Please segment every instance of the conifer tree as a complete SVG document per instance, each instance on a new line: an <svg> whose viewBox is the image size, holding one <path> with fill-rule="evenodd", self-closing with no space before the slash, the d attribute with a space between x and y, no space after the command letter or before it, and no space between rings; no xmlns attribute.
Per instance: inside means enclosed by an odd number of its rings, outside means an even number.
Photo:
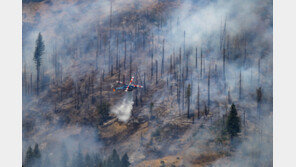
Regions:
<svg viewBox="0 0 296 167"><path fill-rule="evenodd" d="M122 167L129 167L130 165L129 158L127 154L128 153L125 153L121 160L121 163Z"/></svg>
<svg viewBox="0 0 296 167"><path fill-rule="evenodd" d="M113 149L113 151L110 157L109 158L108 167L119 167L121 163L120 158L116 150L117 149Z"/></svg>
<svg viewBox="0 0 296 167"><path fill-rule="evenodd" d="M35 146L33 152L33 156L34 166L39 167L37 166L41 166L41 152L40 152L38 144L35 144Z"/></svg>
<svg viewBox="0 0 296 167"><path fill-rule="evenodd" d="M33 151L31 147L32 146L29 146L26 153L25 158L25 162L24 163L25 165L23 166L27 167L31 167L33 162Z"/></svg>
<svg viewBox="0 0 296 167"><path fill-rule="evenodd" d="M37 85L36 92L38 96L39 94L39 87L40 77L39 79L40 75L40 67L42 63L42 58L41 58L44 53L45 49L45 47L42 37L41 33L39 33L36 41L36 46L35 48L33 60L34 60L36 67L36 71L37 71L36 75L37 81Z"/></svg>
<svg viewBox="0 0 296 167"><path fill-rule="evenodd" d="M240 120L239 116L238 118L237 110L234 104L232 104L231 107L230 112L228 116L226 128L227 128L227 131L230 136L231 140L232 139L237 136L241 129Z"/></svg>

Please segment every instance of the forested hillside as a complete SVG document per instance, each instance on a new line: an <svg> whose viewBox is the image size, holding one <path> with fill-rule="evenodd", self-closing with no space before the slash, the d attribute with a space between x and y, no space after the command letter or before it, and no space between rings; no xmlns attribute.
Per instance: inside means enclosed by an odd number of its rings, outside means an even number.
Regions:
<svg viewBox="0 0 296 167"><path fill-rule="evenodd" d="M260 166L272 166L272 153L273 135L272 131L273 73L273 27L272 0L114 0L49 0L41 1L23 1L23 73L22 77L23 109L23 163L24 167L39 166L45 167L86 166L115 166ZM112 89L121 86L116 81L128 83L133 76L135 84L144 86L129 92Z"/></svg>

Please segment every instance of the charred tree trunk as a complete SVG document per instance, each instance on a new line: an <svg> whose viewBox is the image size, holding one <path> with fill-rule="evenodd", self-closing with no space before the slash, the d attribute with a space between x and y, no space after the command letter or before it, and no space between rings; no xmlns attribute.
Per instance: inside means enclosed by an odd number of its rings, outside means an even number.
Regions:
<svg viewBox="0 0 296 167"><path fill-rule="evenodd" d="M197 63L198 65L198 59L197 46L196 49L196 53L195 64L196 70L198 68Z"/></svg>
<svg viewBox="0 0 296 167"><path fill-rule="evenodd" d="M209 64L209 68L208 81L208 105L207 103L208 107L208 110L210 110L210 104L211 106L210 101L210 87L211 73L211 69Z"/></svg>
<svg viewBox="0 0 296 167"><path fill-rule="evenodd" d="M130 76L130 80L132 76L132 54L130 54L130 72L129 70Z"/></svg>
<svg viewBox="0 0 296 167"><path fill-rule="evenodd" d="M239 98L241 101L242 97L242 77L241 72L240 70L239 81Z"/></svg>
<svg viewBox="0 0 296 167"><path fill-rule="evenodd" d="M222 75L224 82L226 78L226 66L225 68L226 64L226 51L224 47L223 50L223 77Z"/></svg>
<svg viewBox="0 0 296 167"><path fill-rule="evenodd" d="M156 75L156 86L158 83L158 61L156 59L156 73L155 71Z"/></svg>
<svg viewBox="0 0 296 167"><path fill-rule="evenodd" d="M108 46L109 44L108 48L109 62L108 61L109 67L109 73L110 71L112 76L113 70L113 66L110 65L112 64L111 60L112 62L111 57L111 46L112 32L111 33L112 25L112 3L111 1L110 8L110 13L109 28L109 35Z"/></svg>
<svg viewBox="0 0 296 167"><path fill-rule="evenodd" d="M146 91L147 90L146 85L146 73L144 71L144 84L143 82L144 91Z"/></svg>
<svg viewBox="0 0 296 167"><path fill-rule="evenodd" d="M200 119L200 89L199 84L198 82L198 87L197 100L197 110L198 110L197 114L197 118Z"/></svg>
<svg viewBox="0 0 296 167"><path fill-rule="evenodd" d="M96 31L97 35L97 39L96 43L97 41L96 46L96 53L95 64L95 68L97 71L98 67L98 62L99 48L99 42L100 38L99 37L99 33L98 28L96 29L97 33Z"/></svg>
<svg viewBox="0 0 296 167"><path fill-rule="evenodd" d="M178 105L179 115L181 115L181 100L180 95L181 93L180 86L181 82L180 84L180 80L177 75L177 103Z"/></svg>
<svg viewBox="0 0 296 167"><path fill-rule="evenodd" d="M186 93L187 105L187 117L189 120L190 116L190 102L191 90L191 86L189 83L188 85Z"/></svg>
<svg viewBox="0 0 296 167"><path fill-rule="evenodd" d="M164 44L165 40L163 38L163 43L162 52L162 56L161 69L161 78L164 72Z"/></svg>
<svg viewBox="0 0 296 167"><path fill-rule="evenodd" d="M40 75L39 72L40 74L40 70L41 69L37 68L37 72L36 76L37 74L36 79L37 77L36 82L37 80L36 85L36 93L38 97L39 94L39 87L40 77L39 79Z"/></svg>
<svg viewBox="0 0 296 167"><path fill-rule="evenodd" d="M124 69L126 69L126 60L127 52L126 41L126 37L125 37L124 38ZM125 35L125 34L124 32L124 37Z"/></svg>
<svg viewBox="0 0 296 167"><path fill-rule="evenodd" d="M33 91L33 85L32 72L30 75L30 92L32 95Z"/></svg>
<svg viewBox="0 0 296 167"><path fill-rule="evenodd" d="M261 56L258 61L258 87L262 86L261 85L260 81L261 71Z"/></svg>
<svg viewBox="0 0 296 167"><path fill-rule="evenodd" d="M116 70L120 69L119 68L119 45L118 47L119 44L119 40L118 42L119 38L118 40L118 35L117 33L116 42Z"/></svg>
<svg viewBox="0 0 296 167"><path fill-rule="evenodd" d="M203 58L202 50L201 48L200 61L201 65L200 66L200 77L202 80L202 70L203 62L202 64L203 61L202 56Z"/></svg>
<svg viewBox="0 0 296 167"><path fill-rule="evenodd" d="M23 76L23 86L22 84L23 90L23 92L26 96L27 92L27 75L26 68L26 64L24 65Z"/></svg>

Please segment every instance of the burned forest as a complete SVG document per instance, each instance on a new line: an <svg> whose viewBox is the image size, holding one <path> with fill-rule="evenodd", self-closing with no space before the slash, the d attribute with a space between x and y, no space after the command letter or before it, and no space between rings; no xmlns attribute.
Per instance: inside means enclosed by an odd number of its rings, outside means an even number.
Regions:
<svg viewBox="0 0 296 167"><path fill-rule="evenodd" d="M273 156L273 128L272 124L273 102L273 0L115 0L23 0L22 87L22 117L23 167L84 167L171 166L272 166Z"/></svg>

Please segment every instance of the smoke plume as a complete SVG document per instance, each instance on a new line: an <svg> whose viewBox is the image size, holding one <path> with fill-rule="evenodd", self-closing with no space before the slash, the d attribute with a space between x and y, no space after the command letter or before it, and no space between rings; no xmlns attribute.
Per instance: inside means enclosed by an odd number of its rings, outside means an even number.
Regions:
<svg viewBox="0 0 296 167"><path fill-rule="evenodd" d="M124 98L111 108L111 113L114 113L120 121L127 122L129 119L131 115L131 113L133 106L133 99L130 93L128 92L124 97Z"/></svg>

